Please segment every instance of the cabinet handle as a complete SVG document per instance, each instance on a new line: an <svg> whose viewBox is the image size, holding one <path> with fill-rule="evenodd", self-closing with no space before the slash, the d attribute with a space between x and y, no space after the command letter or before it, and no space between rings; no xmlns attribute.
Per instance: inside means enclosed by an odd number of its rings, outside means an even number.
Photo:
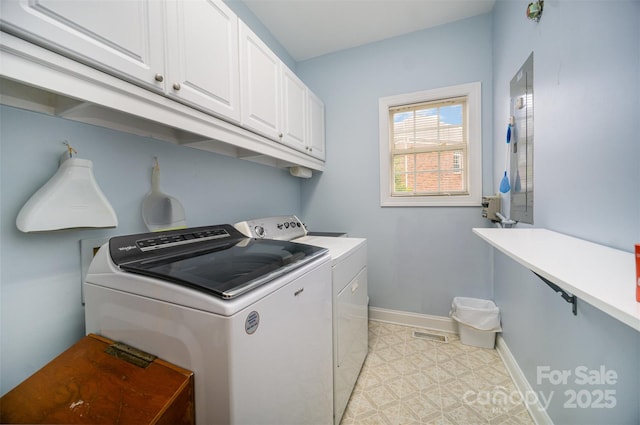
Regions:
<svg viewBox="0 0 640 425"><path fill-rule="evenodd" d="M173 89L177 91L181 89L181 85L178 83L174 83L173 85Z"/></svg>
<svg viewBox="0 0 640 425"><path fill-rule="evenodd" d="M155 80L158 82L162 82L164 79L163 75L158 73L159 74L155 74Z"/></svg>
<svg viewBox="0 0 640 425"><path fill-rule="evenodd" d="M277 136L280 138L284 137L283 136L283 134L281 133Z"/></svg>

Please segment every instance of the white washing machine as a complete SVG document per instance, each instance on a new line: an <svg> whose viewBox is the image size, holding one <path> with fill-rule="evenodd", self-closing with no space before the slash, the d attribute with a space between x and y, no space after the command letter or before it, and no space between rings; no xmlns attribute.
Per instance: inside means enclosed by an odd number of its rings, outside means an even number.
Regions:
<svg viewBox="0 0 640 425"><path fill-rule="evenodd" d="M229 224L156 233L115 237L101 248L91 264L84 284L86 331L124 342L194 372L196 424L329 424L333 423L332 392L332 352L331 259L325 249L287 241L256 240L247 238Z"/></svg>
<svg viewBox="0 0 640 425"><path fill-rule="evenodd" d="M339 424L368 352L368 299L367 276L367 252L366 239L345 237L318 236L307 232L303 223L295 216L280 216L245 221L235 224L236 228L246 235L254 238L292 241L327 248L332 259L333 336L334 423Z"/></svg>

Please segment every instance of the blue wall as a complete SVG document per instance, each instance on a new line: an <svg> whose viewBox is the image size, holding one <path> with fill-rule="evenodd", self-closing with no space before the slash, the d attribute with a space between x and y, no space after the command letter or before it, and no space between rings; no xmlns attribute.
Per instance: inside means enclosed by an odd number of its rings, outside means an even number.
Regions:
<svg viewBox="0 0 640 425"><path fill-rule="evenodd" d="M291 177L287 171L159 141L7 107L0 107L0 394L4 394L84 335L84 311L80 301L81 270L79 240L146 231L141 215L141 201L150 188L150 175L153 157L158 156L161 168L161 187L163 191L177 197L185 207L188 224L192 226L235 222L246 219L274 215L301 214L301 180ZM15 219L21 207L57 170L59 155L64 152L63 140L68 140L78 151L78 157L93 160L96 180L118 214L119 225L116 229L71 231L25 235L16 229ZM227 5L294 71L296 63L243 3L237 0L227 0Z"/></svg>
<svg viewBox="0 0 640 425"><path fill-rule="evenodd" d="M498 1L494 10L493 52L494 96L493 130L495 134L502 134L509 114L509 82L530 53L534 51L534 143L535 225L628 251L640 240L640 84L640 1L546 1L541 21L536 24L523 18L528 1ZM529 271L497 252L494 259L494 297L501 309L504 329L503 337L534 390L553 397L548 413L557 424L640 424L640 333L579 300L577 318L572 315L570 306ZM612 408L564 408L572 392L583 391L584 402L594 390L615 390L616 407ZM617 384L592 386L575 384L575 369L581 367L598 371L601 365L618 374ZM538 383L537 367L572 371L567 385L554 385L545 379ZM496 146L494 160L496 164L504 162L504 150ZM493 186L498 187L499 177L496 173Z"/></svg>
<svg viewBox="0 0 640 425"><path fill-rule="evenodd" d="M640 238L640 191L639 142L640 124L639 81L640 23L639 1L610 1L546 2L542 20L537 24L520 18L527 5L523 2L498 1L494 13L494 133L503 134L509 114L509 82L530 53L534 52L535 107L534 116L535 138L534 170L535 200L534 218L536 227L544 227L629 251ZM496 165L504 162L504 149L495 149Z"/></svg>
<svg viewBox="0 0 640 425"><path fill-rule="evenodd" d="M492 75L491 14L477 17L298 63L298 75L324 100L326 111L326 142L327 160L325 172L303 183L303 217L314 228L348 231L349 235L368 238L369 270L369 293L371 306L447 317L453 296L491 297L490 248L472 234L472 228L485 226L479 207L437 208L380 208L379 172L378 98L387 96L478 81L482 83L483 193L492 194L491 129Z"/></svg>
<svg viewBox="0 0 640 425"><path fill-rule="evenodd" d="M139 205L147 190L152 157L157 155L161 160L163 190L181 198L191 225L230 222L243 218L297 212L316 230L344 230L369 239L370 290L371 306L446 317L453 295L494 298L501 307L505 340L535 391L555 392L548 412L557 424L640 424L640 367L640 333L581 302L577 318L572 316L568 305L526 269L490 248L470 231L486 225L478 208L383 208L379 207L378 134L378 97L476 81L483 83L483 193L492 195L498 188L504 152L503 137L509 103L509 81L532 50L535 56L535 225L629 251L640 238L640 119L640 1L546 1L543 18L538 24L525 20L524 13L528 0L498 1L493 13L295 64L272 40L271 47L326 102L327 170L304 182L292 178L284 171L87 125L0 106L0 140L0 231L1 359L0 393L7 391L83 335L83 312L80 303L79 239L143 231ZM66 138L78 149L80 157L93 160L97 180L119 214L120 225L117 229L22 235L15 227L16 214L30 195L55 172L61 144ZM567 371L582 366L595 370L602 365L618 374L616 385L585 388L615 389L617 406L612 409L564 409L565 389L581 390L586 387L537 384L537 366ZM263 39L271 37L245 6L235 0L227 2ZM451 65L443 69L433 57L444 55Z"/></svg>
<svg viewBox="0 0 640 425"><path fill-rule="evenodd" d="M298 63L299 76L324 100L326 106L327 172L303 183L303 216L312 226L349 232L369 239L370 288L371 306L421 313L446 316L452 296L461 295L494 298L503 310L504 338L530 383L547 397L555 391L548 413L557 424L639 424L640 373L636 359L640 358L640 333L581 302L577 318L572 315L568 305L530 272L478 242L471 234L471 228L485 226L477 208L383 208L379 206L377 101L379 97L480 80L483 86L483 193L496 193L502 175L491 165L504 163L504 147L502 140L509 113L509 81L531 52L535 51L535 227L543 227L629 251L640 238L640 144L639 140L640 2L631 1L546 2L542 21L536 24L524 18L528 1L498 1L494 13ZM582 366L594 371L603 365L620 377L615 385L595 388L616 390L616 407L611 409L565 409L566 390L584 391L585 386L556 387L543 380L538 386L536 372L539 365L562 371ZM434 66L430 59L439 54L446 56L451 66Z"/></svg>
<svg viewBox="0 0 640 425"><path fill-rule="evenodd" d="M141 201L150 189L150 175L154 155L161 161L161 190L178 198L185 208L188 224L192 226L234 222L254 217L300 213L300 181L289 175L287 171L93 126L3 106L0 110L1 207L0 232L1 255L0 260L1 332L0 339L0 393L5 393L84 335L84 313L80 300L80 240L146 231L141 215ZM78 152L78 157L92 160L96 180L116 211L120 224L114 229L51 232L35 234L20 233L15 224L16 215L29 197L57 171L59 157L65 150L63 140L68 140Z"/></svg>

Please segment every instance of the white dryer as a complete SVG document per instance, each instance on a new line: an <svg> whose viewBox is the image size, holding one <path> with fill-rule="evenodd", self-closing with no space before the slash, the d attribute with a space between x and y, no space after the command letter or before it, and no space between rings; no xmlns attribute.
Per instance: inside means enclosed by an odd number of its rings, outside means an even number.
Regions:
<svg viewBox="0 0 640 425"><path fill-rule="evenodd" d="M334 424L339 424L368 352L368 298L367 275L367 250L366 239L345 237L320 236L308 233L303 223L295 216L280 216L245 221L235 224L236 228L246 235L254 238L292 241L328 249L332 260L333 328L333 350Z"/></svg>

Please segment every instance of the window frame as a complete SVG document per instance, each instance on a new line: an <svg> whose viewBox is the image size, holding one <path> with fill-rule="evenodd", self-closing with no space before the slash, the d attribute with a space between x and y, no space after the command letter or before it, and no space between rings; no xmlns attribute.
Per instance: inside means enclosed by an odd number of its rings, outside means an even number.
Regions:
<svg viewBox="0 0 640 425"><path fill-rule="evenodd" d="M482 143L481 120L481 82L475 82L464 84L379 98L379 137L380 159L380 203L382 207L423 206L480 206L482 197ZM392 196L393 180L393 156L391 150L389 114L390 108L406 105L450 99L450 98L467 97L467 151L468 157L467 184L468 194L462 195L458 194L452 195L441 194L435 195L412 195Z"/></svg>

